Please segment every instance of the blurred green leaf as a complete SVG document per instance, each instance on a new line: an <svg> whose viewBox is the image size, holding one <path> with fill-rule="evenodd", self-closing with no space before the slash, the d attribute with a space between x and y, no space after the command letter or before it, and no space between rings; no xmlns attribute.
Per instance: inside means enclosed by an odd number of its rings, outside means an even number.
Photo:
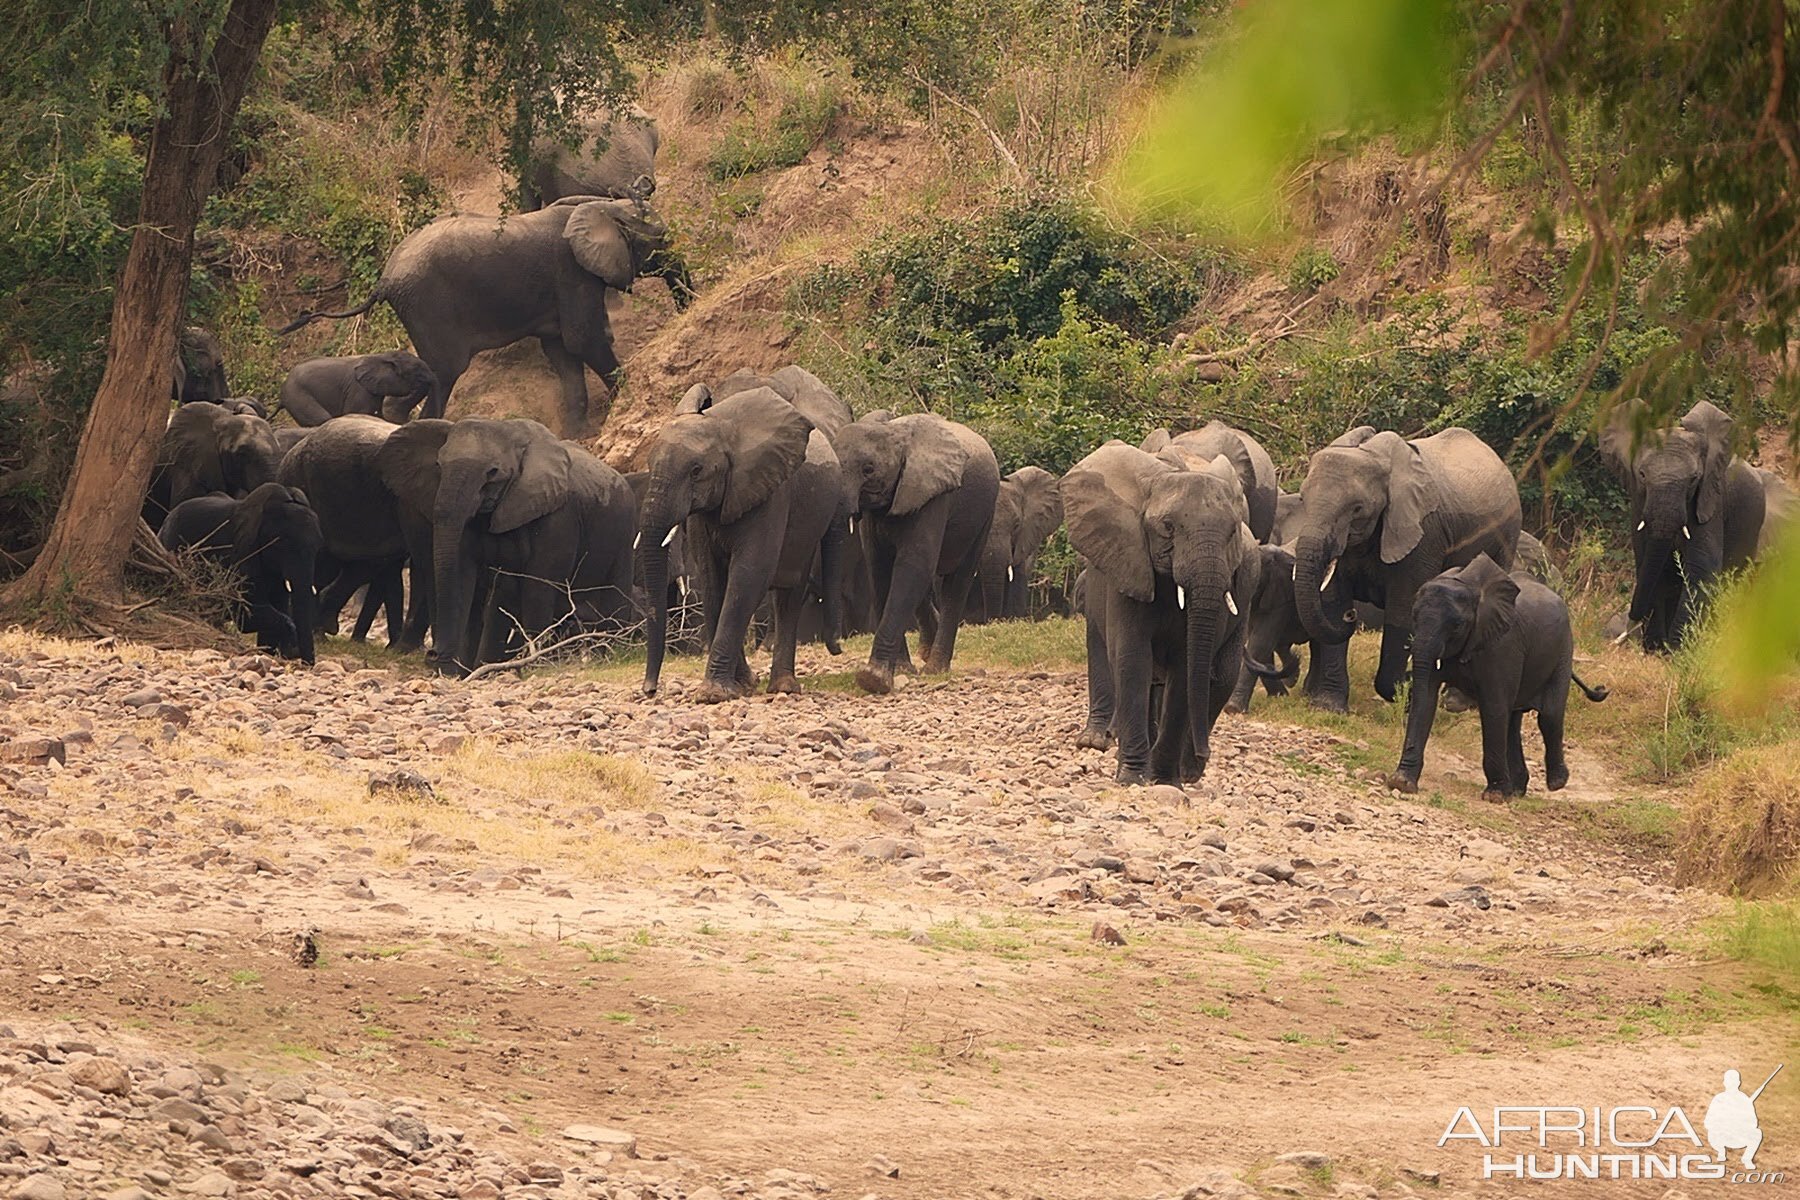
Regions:
<svg viewBox="0 0 1800 1200"><path fill-rule="evenodd" d="M1772 699L1778 682L1791 674L1800 655L1800 522L1790 522L1762 563L1750 586L1732 591L1719 615L1720 632L1715 662L1720 675L1720 693L1724 703L1747 713L1765 707Z"/></svg>

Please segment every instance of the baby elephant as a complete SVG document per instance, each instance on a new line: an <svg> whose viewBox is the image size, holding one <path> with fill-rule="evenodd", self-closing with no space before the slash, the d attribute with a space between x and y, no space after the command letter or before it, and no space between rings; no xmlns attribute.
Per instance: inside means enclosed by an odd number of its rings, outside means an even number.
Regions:
<svg viewBox="0 0 1800 1200"><path fill-rule="evenodd" d="M1523 712L1535 709L1545 749L1547 785L1552 792L1565 786L1568 776L1563 747L1564 721L1571 679L1592 702L1606 699L1606 688L1589 688L1572 671L1573 638L1567 606L1552 589L1522 573L1509 574L1484 553L1466 566L1441 573L1418 590L1414 603L1413 676L1403 751L1396 771L1387 778L1388 787L1406 793L1416 792L1441 687L1448 685L1473 698L1480 714L1487 800L1525 793L1529 775L1522 748L1521 731Z"/></svg>
<svg viewBox="0 0 1800 1200"><path fill-rule="evenodd" d="M161 544L172 551L194 550L235 573L243 590L234 617L241 631L257 634L258 645L286 657L315 662L315 565L323 540L317 517L303 492L271 482L260 485L241 499L218 493L187 499L170 512L157 533Z"/></svg>

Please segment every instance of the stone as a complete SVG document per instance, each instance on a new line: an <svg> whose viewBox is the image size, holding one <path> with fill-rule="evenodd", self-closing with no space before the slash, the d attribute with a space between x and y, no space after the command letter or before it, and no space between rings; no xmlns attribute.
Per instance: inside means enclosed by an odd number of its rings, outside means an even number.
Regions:
<svg viewBox="0 0 1800 1200"><path fill-rule="evenodd" d="M81 1060L71 1065L68 1070L70 1080L77 1085L88 1087L104 1094L119 1096L128 1095L131 1089L131 1079L124 1067L114 1059L103 1057L89 1057Z"/></svg>
<svg viewBox="0 0 1800 1200"><path fill-rule="evenodd" d="M402 769L395 769L390 771L373 773L368 777L368 791L371 796L380 796L383 792L429 800L435 800L435 791L430 781L417 773Z"/></svg>
<svg viewBox="0 0 1800 1200"><path fill-rule="evenodd" d="M1146 802L1173 807L1187 807L1190 803L1188 795L1179 787L1168 784L1154 784L1144 788L1143 797Z"/></svg>
<svg viewBox="0 0 1800 1200"><path fill-rule="evenodd" d="M11 1192L12 1200L65 1200L66 1190L61 1181L47 1173L37 1173L26 1177Z"/></svg>
<svg viewBox="0 0 1800 1200"><path fill-rule="evenodd" d="M156 718L177 728L187 728L191 723L191 717L188 711L180 706L165 703L157 706L155 713Z"/></svg>
<svg viewBox="0 0 1800 1200"><path fill-rule="evenodd" d="M120 700L123 706L134 708L141 708L162 702L162 694L154 688L146 688L129 693Z"/></svg>
<svg viewBox="0 0 1800 1200"><path fill-rule="evenodd" d="M231 1179L221 1171L214 1170L206 1172L190 1182L179 1185L178 1190L186 1194L205 1197L225 1197L233 1195L235 1191L235 1185Z"/></svg>
<svg viewBox="0 0 1800 1200"><path fill-rule="evenodd" d="M584 1124L566 1126L562 1131L563 1138L600 1148L628 1158L637 1157L637 1145L635 1135L623 1130Z"/></svg>
<svg viewBox="0 0 1800 1200"><path fill-rule="evenodd" d="M1314 1150L1301 1150L1278 1155L1275 1160L1277 1165L1290 1165L1303 1170L1322 1170L1332 1165L1333 1160L1330 1154Z"/></svg>
<svg viewBox="0 0 1800 1200"><path fill-rule="evenodd" d="M61 739L44 737L31 737L0 743L0 761L40 766L48 765L52 761L66 765L67 760L65 744Z"/></svg>
<svg viewBox="0 0 1800 1200"><path fill-rule="evenodd" d="M866 1164L866 1168L871 1173L879 1177L893 1179L900 1178L901 1171L899 1166L884 1156L877 1154Z"/></svg>
<svg viewBox="0 0 1800 1200"><path fill-rule="evenodd" d="M153 1194L138 1185L129 1185L106 1194L105 1200L153 1200Z"/></svg>
<svg viewBox="0 0 1800 1200"><path fill-rule="evenodd" d="M210 1124L210 1114L198 1105L180 1097L176 1096L162 1100L152 1110L153 1114L162 1119L170 1121L182 1121L195 1126Z"/></svg>
<svg viewBox="0 0 1800 1200"><path fill-rule="evenodd" d="M1121 946L1126 945L1126 939L1116 928L1105 922L1097 922L1093 925L1090 936L1092 940L1106 945Z"/></svg>

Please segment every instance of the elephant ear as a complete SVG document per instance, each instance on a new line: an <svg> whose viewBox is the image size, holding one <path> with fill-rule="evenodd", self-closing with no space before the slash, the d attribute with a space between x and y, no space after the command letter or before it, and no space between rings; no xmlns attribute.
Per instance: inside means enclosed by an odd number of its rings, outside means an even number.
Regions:
<svg viewBox="0 0 1800 1200"><path fill-rule="evenodd" d="M1138 447L1146 453L1157 454L1167 447L1173 438L1167 427L1159 427L1150 431Z"/></svg>
<svg viewBox="0 0 1800 1200"><path fill-rule="evenodd" d="M1361 446L1378 435L1378 431L1373 426L1363 425L1349 430L1328 445L1333 448L1353 448Z"/></svg>
<svg viewBox="0 0 1800 1200"><path fill-rule="evenodd" d="M1733 455L1732 448L1734 421L1731 416L1708 401L1701 400L1680 420L1680 426L1700 441L1702 460L1702 472L1696 499L1696 515L1701 523L1714 521L1719 515L1723 497L1727 472Z"/></svg>
<svg viewBox="0 0 1800 1200"><path fill-rule="evenodd" d="M528 439L517 476L501 496L490 517L489 528L493 533L506 533L547 515L561 506L568 498L572 465L569 451L547 428L532 422L524 422L537 427L526 434Z"/></svg>
<svg viewBox="0 0 1800 1200"><path fill-rule="evenodd" d="M393 359L384 355L362 356L352 367L351 374L354 381L368 393L378 396L392 396L406 394L410 389Z"/></svg>
<svg viewBox="0 0 1800 1200"><path fill-rule="evenodd" d="M258 486L237 502L231 520L232 542L232 561L234 565L241 565L263 549L271 539L264 536L265 515L270 505L278 503L286 498L288 489L274 483L268 483Z"/></svg>
<svg viewBox="0 0 1800 1200"><path fill-rule="evenodd" d="M806 419L773 389L761 387L735 395L711 408L706 419L722 423L729 462L719 520L726 525L736 521L769 499L776 489L793 476L805 458L812 427Z"/></svg>
<svg viewBox="0 0 1800 1200"><path fill-rule="evenodd" d="M591 202L575 205L564 227L563 235L578 263L586 270L617 291L628 291L635 279L636 271L631 248L619 224L605 203Z"/></svg>
<svg viewBox="0 0 1800 1200"><path fill-rule="evenodd" d="M930 414L895 419L891 424L907 426L903 465L889 510L892 516L904 516L916 511L928 501L954 488L961 482L969 455L949 421Z"/></svg>
<svg viewBox="0 0 1800 1200"><path fill-rule="evenodd" d="M429 508L438 488L440 477L439 454L454 424L447 419L423 418L395 428L385 439L375 455L376 471L384 486L395 496Z"/></svg>
<svg viewBox="0 0 1800 1200"><path fill-rule="evenodd" d="M1516 602L1521 590L1518 582L1484 552L1460 572L1461 580L1477 592L1477 605L1474 629L1465 649L1464 661L1470 661L1477 650L1493 644L1513 627L1516 619Z"/></svg>
<svg viewBox="0 0 1800 1200"><path fill-rule="evenodd" d="M1383 563L1399 562L1419 544L1423 534L1423 523L1430 501L1429 473L1421 453L1415 445L1390 431L1379 433L1363 442L1362 449L1386 460L1388 467L1388 489L1380 552Z"/></svg>
<svg viewBox="0 0 1800 1200"><path fill-rule="evenodd" d="M1234 513L1241 525L1248 522L1248 505L1241 479L1236 468L1228 456L1221 454L1214 457L1202 470L1228 486L1234 498Z"/></svg>
<svg viewBox="0 0 1800 1200"><path fill-rule="evenodd" d="M1027 553L1038 548L1064 522L1059 480L1049 472L1037 467L1027 467L1014 474L1014 478L1030 475L1020 481L1025 483L1017 548Z"/></svg>
<svg viewBox="0 0 1800 1200"><path fill-rule="evenodd" d="M1122 594L1145 604L1154 599L1155 577L1143 516L1148 498L1140 464L1134 464L1123 451L1139 454L1132 448L1118 442L1106 444L1070 469L1061 480L1061 492L1071 545Z"/></svg>
<svg viewBox="0 0 1800 1200"><path fill-rule="evenodd" d="M713 403L713 394L705 383L697 383L690 387L677 404L675 410L676 415L703 413Z"/></svg>
<svg viewBox="0 0 1800 1200"><path fill-rule="evenodd" d="M1641 426L1645 406L1641 400L1634 400L1614 407L1598 434L1598 447L1603 459L1618 478L1629 481L1632 477L1634 430Z"/></svg>

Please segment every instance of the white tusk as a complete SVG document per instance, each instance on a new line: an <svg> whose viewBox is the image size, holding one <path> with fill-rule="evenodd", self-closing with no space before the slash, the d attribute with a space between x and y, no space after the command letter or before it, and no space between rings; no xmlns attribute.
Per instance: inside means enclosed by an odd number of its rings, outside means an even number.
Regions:
<svg viewBox="0 0 1800 1200"><path fill-rule="evenodd" d="M661 544L663 548L667 548L672 542L680 526L672 526L663 540Z"/></svg>
<svg viewBox="0 0 1800 1200"><path fill-rule="evenodd" d="M1328 566L1327 570L1320 585L1320 592L1323 593L1329 586L1334 578L1338 560L1334 559Z"/></svg>
<svg viewBox="0 0 1800 1200"><path fill-rule="evenodd" d="M690 590L688 580L686 576L681 576L677 578L678 595L685 600Z"/></svg>
<svg viewBox="0 0 1800 1200"><path fill-rule="evenodd" d="M848 523L849 533L854 534L856 530L856 517L850 517Z"/></svg>
<svg viewBox="0 0 1800 1200"><path fill-rule="evenodd" d="M641 531L635 535L632 547L634 551L640 548L642 536Z"/></svg>
<svg viewBox="0 0 1800 1200"><path fill-rule="evenodd" d="M1688 526L1684 525L1682 528L1682 535L1684 539L1690 539L1690 534Z"/></svg>
<svg viewBox="0 0 1800 1200"><path fill-rule="evenodd" d="M1639 533L1645 529L1647 522L1642 519L1636 529Z"/></svg>
<svg viewBox="0 0 1800 1200"><path fill-rule="evenodd" d="M1434 661L1434 671L1441 671L1442 667L1442 660L1440 658Z"/></svg>
<svg viewBox="0 0 1800 1200"><path fill-rule="evenodd" d="M1232 616L1239 616L1239 609L1232 594L1229 590L1224 593L1224 600L1227 608Z"/></svg>
<svg viewBox="0 0 1800 1200"><path fill-rule="evenodd" d="M1007 571L1007 581L1010 583L1014 581L1014 568L1009 564Z"/></svg>
<svg viewBox="0 0 1800 1200"><path fill-rule="evenodd" d="M1176 591L1178 608L1185 609L1185 590L1181 585L1177 585Z"/></svg>

